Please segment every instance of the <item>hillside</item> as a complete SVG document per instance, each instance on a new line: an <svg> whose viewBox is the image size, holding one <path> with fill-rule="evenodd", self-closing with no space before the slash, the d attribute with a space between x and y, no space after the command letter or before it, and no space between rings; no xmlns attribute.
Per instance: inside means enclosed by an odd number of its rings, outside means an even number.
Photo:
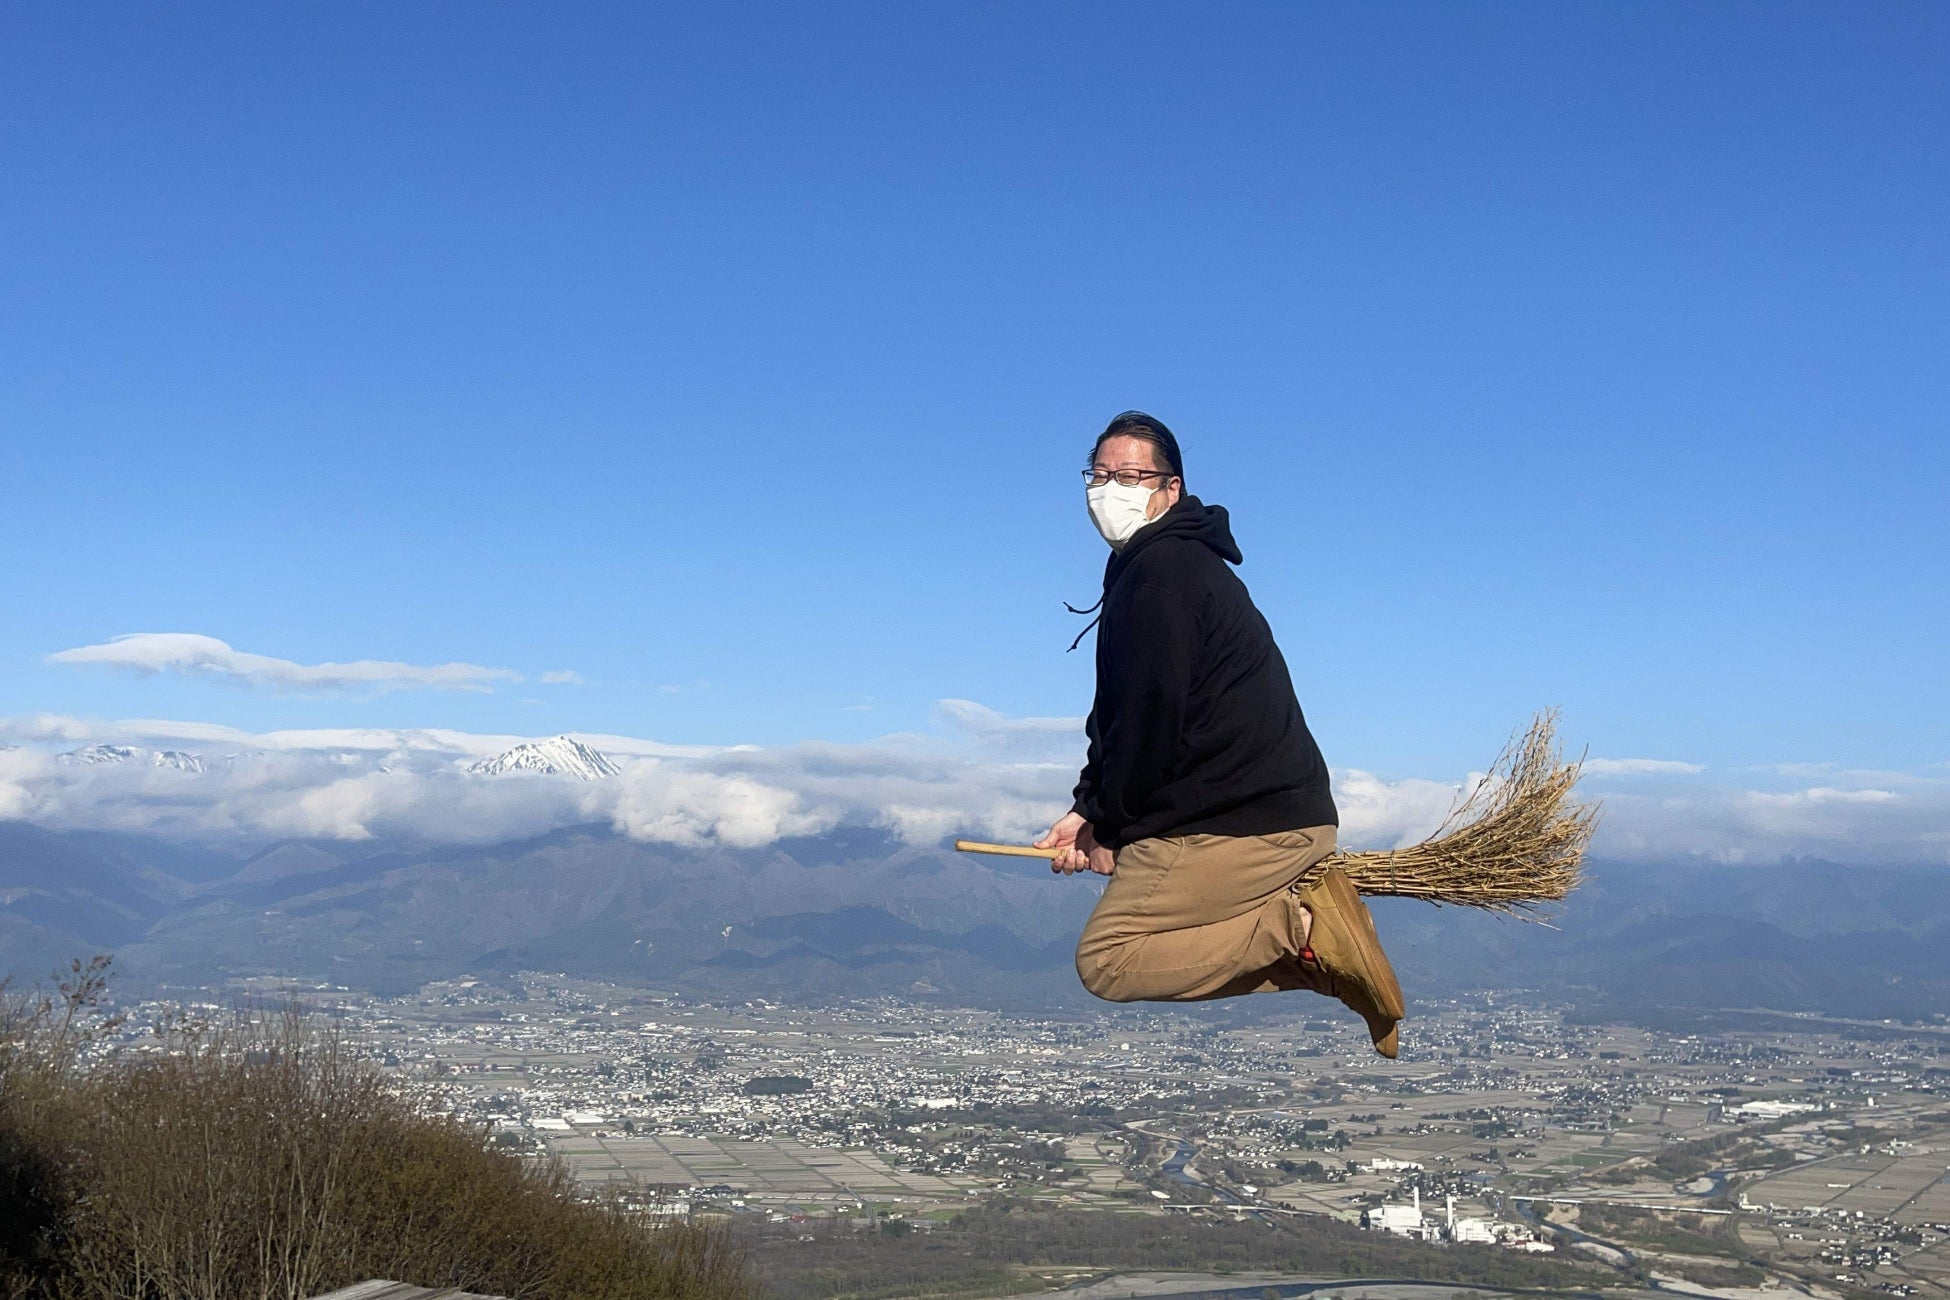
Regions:
<svg viewBox="0 0 1950 1300"><path fill-rule="evenodd" d="M893 992L999 1005L1084 1004L1070 969L1071 943L1098 890L1094 879L1053 878L1040 863L969 857L859 829L752 850L689 849L636 842L590 827L480 849L286 842L244 857L157 840L52 832L16 823L0 827L0 966L27 978L78 952L113 949L127 980L189 985L260 973L390 991L457 974L544 968L714 996L841 997ZM1610 1015L1633 1016L1681 1008L1765 1007L1865 1017L1928 1015L1950 1003L1950 979L1934 956L1950 943L1950 872L1800 863L1766 867L1598 864L1551 929L1453 909L1380 899L1376 917L1412 1000L1479 988L1552 988Z"/></svg>

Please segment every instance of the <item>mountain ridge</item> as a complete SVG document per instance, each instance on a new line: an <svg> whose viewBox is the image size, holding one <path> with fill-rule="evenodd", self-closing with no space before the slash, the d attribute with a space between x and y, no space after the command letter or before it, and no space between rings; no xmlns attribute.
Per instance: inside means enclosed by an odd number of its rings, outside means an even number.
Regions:
<svg viewBox="0 0 1950 1300"><path fill-rule="evenodd" d="M715 997L847 997L891 993L948 997L973 1005L1088 1005L1071 969L1071 945L1099 890L1095 877L1053 877L1043 863L969 857L858 827L759 848L644 844L597 825L480 847L290 841L244 858L131 836L60 831L0 823L0 968L26 980L95 949L115 949L125 979L149 985L206 986L261 974L395 992L454 975L542 968ZM1950 1005L1950 977L1935 954L1950 946L1950 871L1791 863L1769 868L1592 863L1589 883L1562 907L1553 928L1397 899L1373 899L1378 926L1412 1000L1478 989L1564 990L1586 1009L1630 1019L1684 1007L1747 1006L1873 1016L1930 1016Z"/></svg>
<svg viewBox="0 0 1950 1300"><path fill-rule="evenodd" d="M472 775L497 776L519 773L553 776L565 776L588 782L618 775L621 769L609 758L570 736L563 734L545 740L522 743L494 757L469 764L465 770Z"/></svg>
<svg viewBox="0 0 1950 1300"><path fill-rule="evenodd" d="M174 750L152 750L104 743L91 745L62 753L58 757L62 762L87 766L111 766L131 763L201 775L209 769L203 755Z"/></svg>

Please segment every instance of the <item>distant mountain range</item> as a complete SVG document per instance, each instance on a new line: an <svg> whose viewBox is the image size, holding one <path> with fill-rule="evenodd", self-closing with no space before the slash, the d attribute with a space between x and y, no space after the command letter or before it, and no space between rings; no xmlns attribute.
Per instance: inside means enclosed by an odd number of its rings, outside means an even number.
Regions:
<svg viewBox="0 0 1950 1300"><path fill-rule="evenodd" d="M172 750L155 751L131 747L106 744L96 744L59 755L62 761L89 766L101 766L131 763L200 774L207 771L203 756Z"/></svg>
<svg viewBox="0 0 1950 1300"><path fill-rule="evenodd" d="M477 776L497 776L515 773L565 777L592 782L617 775L621 769L612 759L566 734L549 739L519 744L501 754L465 765L464 771ZM88 767L131 765L164 768L200 775L210 771L216 762L231 763L251 756L243 754L229 754L216 761L203 755L174 750L158 750L111 744L96 744L59 754L61 762Z"/></svg>
<svg viewBox="0 0 1950 1300"><path fill-rule="evenodd" d="M73 956L113 949L125 984L208 985L251 974L396 992L451 975L541 968L714 997L822 998L896 993L976 1005L1085 1005L1070 964L1073 940L1097 893L1095 878L1053 878L1043 864L902 845L876 829L854 828L752 850L645 845L593 826L482 848L288 841L248 853L139 836L48 829L0 822L0 971L32 980ZM1480 989L1544 989L1598 1016L1653 1019L1729 1007L1864 1017L1930 1017L1950 1010L1950 870L1864 868L1809 862L1763 867L1598 864L1551 928L1398 900L1375 900L1376 919L1412 1002ZM565 775L599 780L607 763L564 748L535 756ZM538 771L512 756L508 772Z"/></svg>

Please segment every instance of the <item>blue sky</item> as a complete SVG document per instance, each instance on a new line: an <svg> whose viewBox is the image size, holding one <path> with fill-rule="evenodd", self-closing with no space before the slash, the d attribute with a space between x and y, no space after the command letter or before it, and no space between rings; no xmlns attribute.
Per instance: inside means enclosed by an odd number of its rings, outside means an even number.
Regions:
<svg viewBox="0 0 1950 1300"><path fill-rule="evenodd" d="M1484 761L1534 707L1561 704L1573 747L1733 771L1792 762L1943 776L1950 760L1944 359L1950 356L1950 10L1925 4L1167 5L11 5L0 11L1 485L7 553L0 577L0 715L193 719L243 728L432 727L499 733L606 732L684 744L850 742L940 726L936 700L971 699L1010 717L1081 715L1091 690L1088 652L1063 654L1102 566L1074 473L1096 428L1123 407L1151 409L1180 432L1192 491L1232 509L1249 584L1277 631L1329 760L1394 777L1452 778ZM289 662L469 663L521 675L480 690L263 687L183 673L131 675L47 657L136 632L188 632Z"/></svg>

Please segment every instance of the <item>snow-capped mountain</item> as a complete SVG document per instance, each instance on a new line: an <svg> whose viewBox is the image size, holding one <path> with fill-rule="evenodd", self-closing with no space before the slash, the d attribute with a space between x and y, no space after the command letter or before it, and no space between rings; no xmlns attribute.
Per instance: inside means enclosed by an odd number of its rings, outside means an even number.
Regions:
<svg viewBox="0 0 1950 1300"><path fill-rule="evenodd" d="M65 753L60 756L63 761L90 766L97 766L133 763L200 774L206 771L206 764L200 755L172 750L154 751L133 747L104 744L96 744Z"/></svg>
<svg viewBox="0 0 1950 1300"><path fill-rule="evenodd" d="M561 735L551 739L521 744L493 758L471 764L467 770L478 775L499 775L515 772L568 776L583 780L597 780L617 774L620 769L608 758L567 735Z"/></svg>

